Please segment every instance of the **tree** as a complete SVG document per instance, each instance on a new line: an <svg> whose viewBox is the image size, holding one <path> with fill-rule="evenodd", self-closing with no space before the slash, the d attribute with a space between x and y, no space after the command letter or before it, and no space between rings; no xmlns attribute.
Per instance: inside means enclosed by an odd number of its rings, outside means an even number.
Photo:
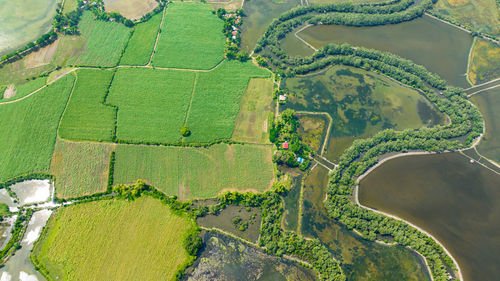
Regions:
<svg viewBox="0 0 500 281"><path fill-rule="evenodd" d="M186 126L183 126L181 129L181 134L183 137L187 137L190 136L191 132Z"/></svg>
<svg viewBox="0 0 500 281"><path fill-rule="evenodd" d="M183 247L185 248L189 255L193 256L197 256L203 244L201 237L199 237L199 230L195 229L192 229L184 239L183 242Z"/></svg>

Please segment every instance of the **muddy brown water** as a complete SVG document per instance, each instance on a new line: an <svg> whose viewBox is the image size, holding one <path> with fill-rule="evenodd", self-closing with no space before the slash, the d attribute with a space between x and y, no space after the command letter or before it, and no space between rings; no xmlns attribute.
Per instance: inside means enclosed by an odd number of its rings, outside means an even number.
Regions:
<svg viewBox="0 0 500 281"><path fill-rule="evenodd" d="M439 155L427 155L402 157L390 160L376 169L361 181L359 192L359 199L361 204L387 212L412 222L435 236L454 256L462 270L464 281L480 280L489 281L499 280L500 272L500 198L500 176L481 166L476 163L470 163L469 159L458 153L447 153Z"/></svg>
<svg viewBox="0 0 500 281"><path fill-rule="evenodd" d="M304 213L302 225L302 234L306 236L320 239L340 262L343 270L349 280L382 280L386 281L393 280L430 280L424 261L418 254L407 248L400 246L386 246L373 242L365 240L328 216L323 204L325 197L325 190L328 180L327 170L318 165L306 179L303 192L304 202Z"/></svg>
<svg viewBox="0 0 500 281"><path fill-rule="evenodd" d="M467 68L469 51L473 40L471 35L455 27L426 15L411 21L398 24L367 27L359 27L332 25L320 25L307 28L298 34L303 39L316 48L320 48L330 43L349 43L355 46L360 46L389 52L411 60L418 64L423 65L429 70L438 74L452 85L462 87L469 87L465 75ZM295 32L291 32L282 44L286 51L294 55L304 55L310 52L295 36Z"/></svg>

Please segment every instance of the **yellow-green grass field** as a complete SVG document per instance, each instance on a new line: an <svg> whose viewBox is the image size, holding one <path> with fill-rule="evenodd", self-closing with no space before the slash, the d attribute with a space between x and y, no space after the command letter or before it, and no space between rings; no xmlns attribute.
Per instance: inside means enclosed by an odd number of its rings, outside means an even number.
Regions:
<svg viewBox="0 0 500 281"><path fill-rule="evenodd" d="M260 193L269 187L274 178L274 173L271 154L271 146L255 145L236 145L219 144L204 148L166 147L147 146L119 145L116 149L116 157L114 175L115 183L133 183L138 179L142 179L169 195L177 195L180 199L203 198L210 198L225 190L252 190Z"/></svg>
<svg viewBox="0 0 500 281"><path fill-rule="evenodd" d="M271 78L255 78L250 80L246 91L242 99L240 110L236 118L235 127L233 134L232 139L236 141L248 142L269 143L269 139L267 127L267 123L268 117L272 112L271 104L273 100L272 96L273 92L273 82Z"/></svg>
<svg viewBox="0 0 500 281"><path fill-rule="evenodd" d="M126 43L129 39L130 35L130 29L119 23L95 20L91 12L84 12L79 23L79 29L82 37L85 41L82 52L68 59L67 63L71 65L98 66L115 66L118 62Z"/></svg>
<svg viewBox="0 0 500 281"><path fill-rule="evenodd" d="M120 200L104 200L72 205L58 209L49 220L33 250L32 256L41 267L45 269L48 280L76 280L80 281L91 280L172 280L177 269L184 263L192 259L182 246L182 238L195 226L194 222L190 219L173 214L168 206L153 198L144 196L132 201Z"/></svg>
<svg viewBox="0 0 500 281"><path fill-rule="evenodd" d="M158 6L158 2L154 0L104 0L104 6L106 11L111 12L118 12L125 17L132 20L136 20L141 18L144 15L152 11L156 7Z"/></svg>
<svg viewBox="0 0 500 281"><path fill-rule="evenodd" d="M67 198L80 196L105 191L107 186L109 159L113 146L108 144L102 144L86 142L70 142L58 139L56 143L50 167L50 173L56 177L55 185L57 198Z"/></svg>
<svg viewBox="0 0 500 281"><path fill-rule="evenodd" d="M120 61L120 65L146 65L149 61L152 54L157 35L159 30L162 17L162 13L158 13L151 18L147 21L139 24L134 27L133 33L128 43L124 53Z"/></svg>
<svg viewBox="0 0 500 281"><path fill-rule="evenodd" d="M236 61L225 61L211 72L199 72L195 91L187 120L187 126L193 134L185 140L189 142L209 142L218 139L227 139L231 138L234 130L235 119L240 109L241 100L248 86L250 78L265 78L270 77L270 73L264 69L259 68L251 63L250 61L243 63Z"/></svg>
<svg viewBox="0 0 500 281"><path fill-rule="evenodd" d="M437 13L441 15L452 19L459 22L463 25L474 28L479 31L497 36L500 36L500 10L495 0L438 0L433 9Z"/></svg>
<svg viewBox="0 0 500 281"><path fill-rule="evenodd" d="M15 93L12 97L8 98L2 98L4 91L0 91L0 102L3 102L18 99L23 97L42 87L45 83L46 82L44 77L40 78L33 80L20 82L14 85L14 89Z"/></svg>
<svg viewBox="0 0 500 281"><path fill-rule="evenodd" d="M76 140L111 141L113 136L114 128L114 122L116 111L112 106L103 103L105 96L106 90L114 73L110 70L81 69L76 72L77 76L76 84L67 107L64 113L59 130L59 134L63 139Z"/></svg>
<svg viewBox="0 0 500 281"><path fill-rule="evenodd" d="M188 71L158 70L143 68L119 68L116 73L106 102L118 107L117 139L129 142L136 142L146 141L151 142L172 143L181 141L181 128L184 124L193 89L196 73Z"/></svg>
<svg viewBox="0 0 500 281"><path fill-rule="evenodd" d="M76 0L63 0L63 13L66 14L72 11L76 10L76 9L78 6L78 1Z"/></svg>
<svg viewBox="0 0 500 281"><path fill-rule="evenodd" d="M223 21L213 14L209 4L197 3L185 3L175 2L168 5L165 16L158 43L153 59L152 64L159 67L167 67L189 69L210 69L219 63L223 58L225 37L223 33Z"/></svg>
<svg viewBox="0 0 500 281"><path fill-rule="evenodd" d="M58 124L65 107L73 85L74 75L67 75L39 92L23 100L13 103L0 105L0 182L22 174L37 172L48 172L55 143Z"/></svg>
<svg viewBox="0 0 500 281"><path fill-rule="evenodd" d="M475 43L472 51L472 55L469 68L469 78L473 84L477 84L485 82L500 77L500 46L489 41L478 39Z"/></svg>

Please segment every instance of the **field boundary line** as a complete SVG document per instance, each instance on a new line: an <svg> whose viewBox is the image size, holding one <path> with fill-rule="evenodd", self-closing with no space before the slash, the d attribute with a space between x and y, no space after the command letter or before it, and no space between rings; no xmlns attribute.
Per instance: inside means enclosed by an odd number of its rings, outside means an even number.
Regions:
<svg viewBox="0 0 500 281"><path fill-rule="evenodd" d="M473 86L466 89L463 90L466 91L479 87L480 87L484 85L498 81L500 81L500 77L498 78L496 78L492 80L479 84Z"/></svg>
<svg viewBox="0 0 500 281"><path fill-rule="evenodd" d="M195 72L195 76L193 84L192 91L189 104L187 109L185 119L183 125L184 126L186 126L189 117L190 111L194 97L196 89L196 85L198 80L198 74L199 73ZM184 140L184 137L183 138Z"/></svg>
<svg viewBox="0 0 500 281"><path fill-rule="evenodd" d="M75 75L75 79L72 86L71 91L69 95L63 111L61 114L57 127L56 134L56 141L59 134L60 126L62 122L62 120L65 114L68 107L68 105L74 92L78 78L78 76L75 72L74 77ZM55 147L55 142L54 145Z"/></svg>
<svg viewBox="0 0 500 281"><path fill-rule="evenodd" d="M316 52L319 50L313 46L301 37L298 34L307 28L314 25L310 24L307 24L307 25L303 27L297 31L296 31L294 35L298 39L307 46Z"/></svg>
<svg viewBox="0 0 500 281"><path fill-rule="evenodd" d="M151 63L156 50L157 44L158 43L162 28L165 16L166 15L167 5L165 5L163 12L162 19L159 26L157 33L156 40L155 39L155 44L152 51L148 62L146 65L147 66L151 66Z"/></svg>
<svg viewBox="0 0 500 281"><path fill-rule="evenodd" d="M0 105L14 103L25 99L35 94L43 89L48 86L52 84L69 74L77 70L79 68L74 68L70 71L69 71L63 75L54 80L49 83L47 83L41 87L35 90L27 95L17 99L9 101L4 102L0 102Z"/></svg>
<svg viewBox="0 0 500 281"><path fill-rule="evenodd" d="M500 83L497 83L499 84L483 89L482 89L467 95L468 98L472 97L472 96L482 92L485 91L500 87Z"/></svg>

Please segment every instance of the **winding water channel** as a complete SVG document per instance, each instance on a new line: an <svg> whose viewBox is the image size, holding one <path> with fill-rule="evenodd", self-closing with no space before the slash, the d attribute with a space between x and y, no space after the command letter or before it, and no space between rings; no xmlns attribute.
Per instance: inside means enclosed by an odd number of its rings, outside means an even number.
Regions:
<svg viewBox="0 0 500 281"><path fill-rule="evenodd" d="M418 64L423 65L429 70L438 74L454 86L469 87L465 76L467 69L469 51L473 41L471 35L457 28L426 15L411 21L392 25L365 27L342 26L336 25L323 25L311 26L296 34L316 48L320 48L330 43L348 43L355 46L360 46L389 52L411 60ZM292 54L304 55L306 51L303 43L296 38L294 32L288 34L287 41L283 45L286 51Z"/></svg>

